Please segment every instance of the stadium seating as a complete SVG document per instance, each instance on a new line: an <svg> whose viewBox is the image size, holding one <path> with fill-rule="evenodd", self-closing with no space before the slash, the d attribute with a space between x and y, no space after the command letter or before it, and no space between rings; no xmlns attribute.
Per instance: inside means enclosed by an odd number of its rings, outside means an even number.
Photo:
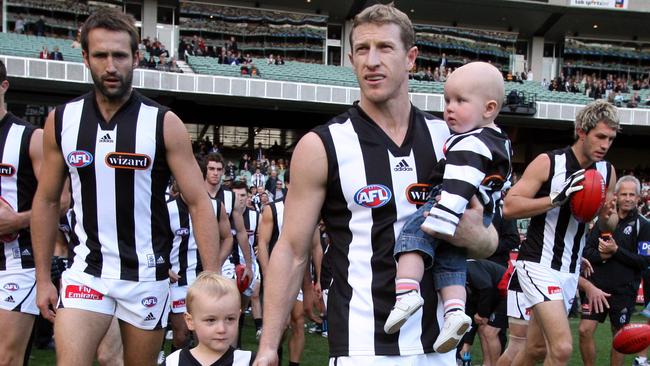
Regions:
<svg viewBox="0 0 650 366"><path fill-rule="evenodd" d="M49 37L40 37L28 35L24 35L13 33L0 33L0 54L24 57L38 58L39 53L45 45L50 53L56 45L63 54L64 61L82 62L81 49L75 49L71 47L72 41L68 39L55 38Z"/></svg>
<svg viewBox="0 0 650 366"><path fill-rule="evenodd" d="M255 59L254 64L258 69L263 79L273 80L310 83L348 87L357 87L356 78L351 68L291 61L286 61L286 65L268 65L265 59ZM66 61L82 62L81 50L71 48L71 41L66 39L23 35L12 33L0 33L0 54L13 56L37 58L42 46L46 45L51 52L55 46L58 46ZM514 82L506 82L506 93L512 90L520 91L530 95L536 95L536 101L583 105L589 103L592 99L580 93L552 92L541 86L539 82L526 81L522 83ZM219 64L215 58L196 56L190 56L188 63L195 73L233 77L240 77L240 66ZM411 92L419 93L442 94L445 83L414 80L410 80L409 87ZM639 107L644 108L650 108L643 103L650 97L650 89L638 91L642 101ZM624 100L631 99L632 93L622 95Z"/></svg>

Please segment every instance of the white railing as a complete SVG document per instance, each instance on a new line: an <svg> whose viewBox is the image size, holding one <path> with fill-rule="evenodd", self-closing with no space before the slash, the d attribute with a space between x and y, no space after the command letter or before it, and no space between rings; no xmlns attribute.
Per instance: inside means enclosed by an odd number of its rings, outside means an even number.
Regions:
<svg viewBox="0 0 650 366"><path fill-rule="evenodd" d="M285 100L289 101L349 105L359 99L359 88L307 83L250 78L162 72L154 70L135 69L132 83L135 88L175 92ZM92 79L89 72L83 63L39 59L0 55L6 66L10 77L40 79L65 83L91 83ZM537 113L531 118L572 121L583 105L545 102L537 102ZM414 105L423 110L441 112L445 106L442 94L410 93L411 100ZM641 126L650 126L650 109L640 109L618 108L622 124Z"/></svg>

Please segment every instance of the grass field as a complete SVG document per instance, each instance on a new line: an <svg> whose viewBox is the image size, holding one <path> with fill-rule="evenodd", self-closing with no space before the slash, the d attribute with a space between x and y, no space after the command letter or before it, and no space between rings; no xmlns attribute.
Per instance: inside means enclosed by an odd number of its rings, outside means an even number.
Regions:
<svg viewBox="0 0 650 366"><path fill-rule="evenodd" d="M328 348L326 339L317 334L310 334L306 332L306 343L301 364L307 366L326 365ZM611 334L608 321L599 326L596 333L597 365L609 365L609 354L611 347ZM40 366L47 366L55 364L55 356L53 351L49 350L34 350L30 359L29 365ZM246 324L243 335L243 348L249 350L256 350L257 348L253 323L251 318L247 315ZM573 333L574 347L573 357L568 365L582 365L578 345L578 319L572 318L570 320ZM473 361L473 365L481 365L481 353L478 338L472 351ZM635 314L631 322L641 322L645 323L646 319ZM284 351L283 365L287 365L288 361L288 352L285 344ZM630 366L633 361L633 356L627 356L625 364Z"/></svg>

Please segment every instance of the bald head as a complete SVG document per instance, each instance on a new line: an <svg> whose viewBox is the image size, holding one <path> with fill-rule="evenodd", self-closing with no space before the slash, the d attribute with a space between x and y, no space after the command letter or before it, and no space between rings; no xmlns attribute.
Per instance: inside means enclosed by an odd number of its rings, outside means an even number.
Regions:
<svg viewBox="0 0 650 366"><path fill-rule="evenodd" d="M480 93L484 97L486 101L491 100L495 100L500 110L505 96L503 76L499 70L491 64L484 62L472 62L458 68L447 78L447 83L459 83L463 89Z"/></svg>

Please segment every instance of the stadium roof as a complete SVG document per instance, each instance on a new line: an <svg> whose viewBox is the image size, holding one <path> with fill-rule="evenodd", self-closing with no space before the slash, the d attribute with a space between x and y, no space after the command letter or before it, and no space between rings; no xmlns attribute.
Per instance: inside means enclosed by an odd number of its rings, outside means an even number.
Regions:
<svg viewBox="0 0 650 366"><path fill-rule="evenodd" d="M535 36L543 36L550 41L558 41L563 39L565 35L603 39L650 41L647 25L650 20L650 13L638 11L589 9L547 4L548 0L393 0L397 7L409 14L413 20L419 23L427 23L447 25L455 25L469 28L476 27L518 32L524 38ZM318 12L328 14L332 23L341 23L353 16L365 7L378 2L377 0L287 0L231 1L225 0L220 2L254 7L285 8L289 10L299 10L308 13ZM559 1L550 0L551 4Z"/></svg>

